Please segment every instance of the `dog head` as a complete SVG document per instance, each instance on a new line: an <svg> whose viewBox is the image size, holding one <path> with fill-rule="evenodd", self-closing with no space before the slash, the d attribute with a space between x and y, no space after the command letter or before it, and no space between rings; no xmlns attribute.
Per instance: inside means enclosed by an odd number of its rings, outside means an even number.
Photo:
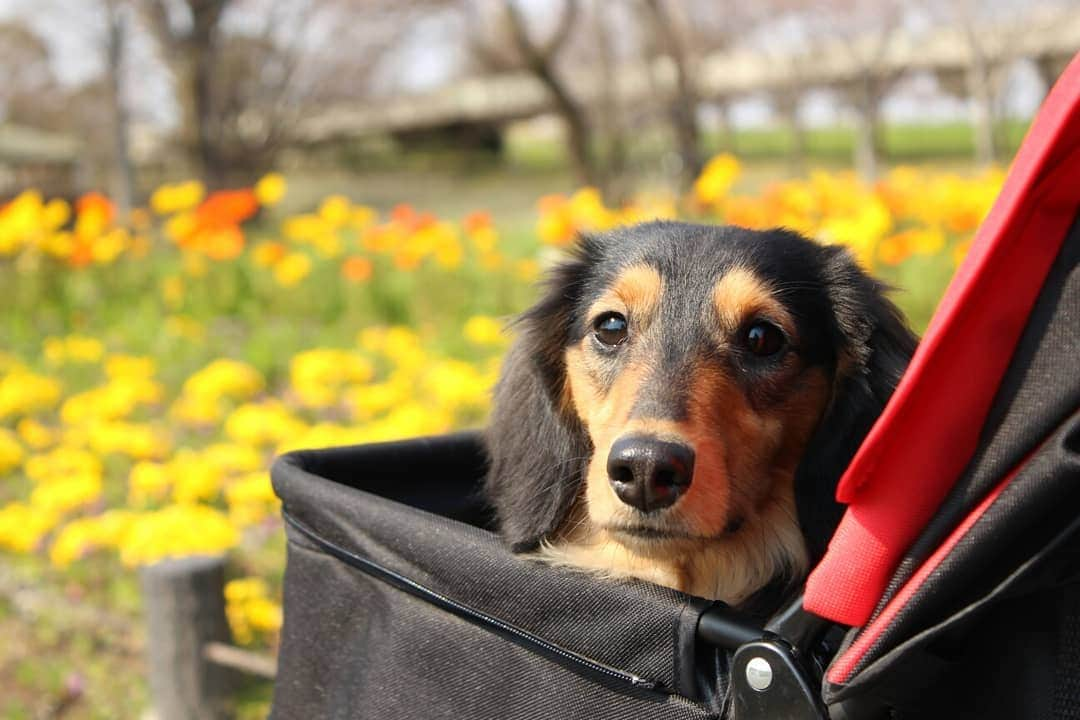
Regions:
<svg viewBox="0 0 1080 720"><path fill-rule="evenodd" d="M520 334L505 363L488 434L490 469L487 485L505 537L519 551L553 539L601 541L645 561L683 557L737 546L749 554L766 524L788 523L796 536L766 547L752 586L782 570L797 573L822 552L842 510L833 499L836 482L894 388L916 342L879 282L866 275L843 248L818 245L794 233L655 222L582 239L571 257L552 272L545 297L520 318Z"/></svg>

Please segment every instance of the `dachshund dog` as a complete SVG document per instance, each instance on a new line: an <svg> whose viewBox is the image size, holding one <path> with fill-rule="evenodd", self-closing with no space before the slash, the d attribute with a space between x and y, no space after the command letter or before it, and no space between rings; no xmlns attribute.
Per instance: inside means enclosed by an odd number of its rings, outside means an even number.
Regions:
<svg viewBox="0 0 1080 720"><path fill-rule="evenodd" d="M654 222L581 238L572 255L553 270L544 297L518 319L519 334L504 363L487 437L490 465L485 487L504 537L516 552L538 551L545 559L618 577L636 577L702 597L747 606L771 589L797 583L822 553L843 509L833 500L838 479L894 389L917 343L897 307L884 296L885 286L864 273L844 248L818 244L786 230L761 231L670 222Z"/></svg>

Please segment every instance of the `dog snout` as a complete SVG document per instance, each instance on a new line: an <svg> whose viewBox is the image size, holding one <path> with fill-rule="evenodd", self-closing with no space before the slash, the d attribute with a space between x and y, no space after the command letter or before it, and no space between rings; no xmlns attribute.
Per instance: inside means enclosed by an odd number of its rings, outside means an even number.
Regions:
<svg viewBox="0 0 1080 720"><path fill-rule="evenodd" d="M695 457L694 450L684 444L665 441L650 437L632 436L619 439L612 446L608 456L607 467L609 479L616 494L623 502L645 513L651 513L670 506L686 491L691 482Z"/></svg>

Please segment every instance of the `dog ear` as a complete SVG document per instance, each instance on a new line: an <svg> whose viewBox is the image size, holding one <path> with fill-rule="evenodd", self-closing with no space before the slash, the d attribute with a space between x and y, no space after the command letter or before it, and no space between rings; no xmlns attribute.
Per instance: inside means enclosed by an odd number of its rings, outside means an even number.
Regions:
<svg viewBox="0 0 1080 720"><path fill-rule="evenodd" d="M563 524L578 494L591 450L590 439L566 399L565 353L575 321L576 308L584 292L589 268L593 266L600 248L597 239L582 238L572 256L552 270L544 297L518 319L519 334L505 359L502 374L495 388L493 408L486 436L489 468L485 483L487 496L495 509L503 537L515 551L531 550Z"/></svg>
<svg viewBox="0 0 1080 720"><path fill-rule="evenodd" d="M823 275L834 317L834 345L838 350L833 398L805 453L796 476L796 501L800 523L807 540L811 561L815 562L822 556L845 508L835 501L836 488L841 476L895 389L918 342L899 309L884 294L891 288L863 272L846 249L827 245L821 249L824 254Z"/></svg>

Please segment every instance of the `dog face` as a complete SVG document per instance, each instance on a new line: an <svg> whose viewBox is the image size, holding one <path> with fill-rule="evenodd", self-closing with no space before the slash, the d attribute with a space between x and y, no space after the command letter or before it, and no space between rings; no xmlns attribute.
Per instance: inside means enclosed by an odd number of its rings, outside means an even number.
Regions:
<svg viewBox="0 0 1080 720"><path fill-rule="evenodd" d="M762 232L671 223L652 223L581 241L576 255L554 272L547 296L523 317L522 332L504 367L488 437L492 463L487 485L507 538L520 550L545 542L548 554L578 565L651 579L690 592L737 602L777 577L801 575L809 557L819 554L840 513L831 498L839 475L891 392L915 342L881 289L840 249L821 246L786 231Z"/></svg>

